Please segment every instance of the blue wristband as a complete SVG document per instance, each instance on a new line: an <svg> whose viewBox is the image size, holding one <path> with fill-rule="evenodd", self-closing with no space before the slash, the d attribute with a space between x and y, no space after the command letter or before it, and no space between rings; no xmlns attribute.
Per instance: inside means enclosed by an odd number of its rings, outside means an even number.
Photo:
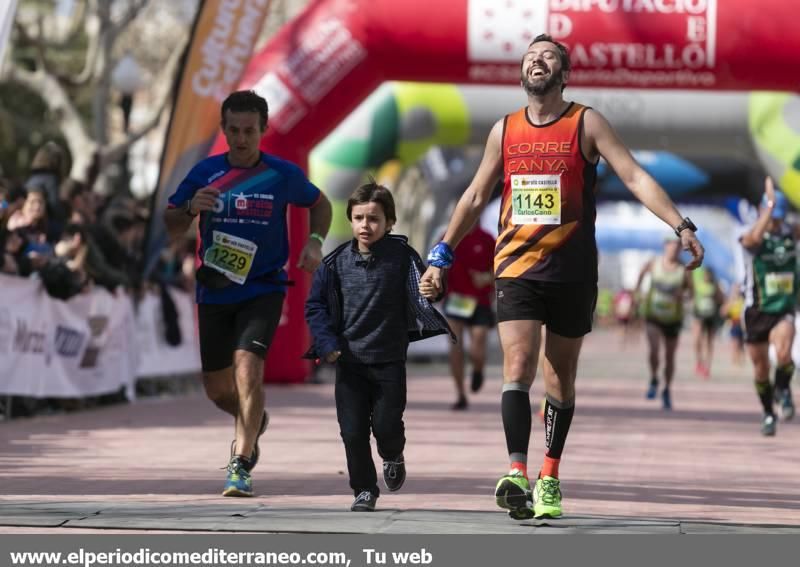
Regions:
<svg viewBox="0 0 800 567"><path fill-rule="evenodd" d="M450 268L454 261L454 255L452 250L448 244L444 242L438 242L430 251L427 258L429 265L439 268Z"/></svg>

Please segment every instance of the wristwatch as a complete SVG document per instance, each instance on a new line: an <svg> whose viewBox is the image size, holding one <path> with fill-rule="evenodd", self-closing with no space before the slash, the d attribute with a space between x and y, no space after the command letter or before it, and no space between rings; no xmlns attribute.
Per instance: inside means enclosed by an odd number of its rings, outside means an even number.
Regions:
<svg viewBox="0 0 800 567"><path fill-rule="evenodd" d="M678 237L680 237L682 231L688 229L693 232L697 232L697 228L693 222L686 216L679 225L675 228L675 232Z"/></svg>
<svg viewBox="0 0 800 567"><path fill-rule="evenodd" d="M192 199L188 199L185 204L183 208L185 213L186 214L191 217L195 217L199 214L198 212L194 213L191 212L191 205Z"/></svg>

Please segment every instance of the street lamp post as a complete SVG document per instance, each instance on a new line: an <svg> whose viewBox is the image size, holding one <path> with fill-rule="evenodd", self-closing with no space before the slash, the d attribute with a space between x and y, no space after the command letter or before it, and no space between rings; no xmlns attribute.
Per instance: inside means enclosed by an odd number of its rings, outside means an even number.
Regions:
<svg viewBox="0 0 800 567"><path fill-rule="evenodd" d="M126 53L118 62L112 73L111 78L112 85L120 94L119 104L123 118L123 131L127 135L129 131L131 115L135 93L144 86L143 72L137 61L130 53ZM121 159L119 181L120 188L127 192L131 176L129 169L129 154L127 149Z"/></svg>

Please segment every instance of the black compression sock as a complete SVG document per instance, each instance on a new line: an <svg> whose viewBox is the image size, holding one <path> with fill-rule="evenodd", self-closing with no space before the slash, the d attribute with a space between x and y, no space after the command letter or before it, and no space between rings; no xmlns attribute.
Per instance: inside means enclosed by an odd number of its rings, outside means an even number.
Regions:
<svg viewBox="0 0 800 567"><path fill-rule="evenodd" d="M561 402L547 394L544 413L545 419L545 436L546 456L555 459L560 459L570 427L574 412L574 398L565 402Z"/></svg>
<svg viewBox="0 0 800 567"><path fill-rule="evenodd" d="M531 407L529 397L529 386L519 383L504 384L501 401L501 410L508 452L512 457L512 461L520 461L519 455L527 456L532 422L531 415Z"/></svg>

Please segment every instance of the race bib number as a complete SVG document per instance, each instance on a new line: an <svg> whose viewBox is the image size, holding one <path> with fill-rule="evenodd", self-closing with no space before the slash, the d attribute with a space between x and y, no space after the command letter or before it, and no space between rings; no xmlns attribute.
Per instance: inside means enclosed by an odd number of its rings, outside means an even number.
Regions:
<svg viewBox="0 0 800 567"><path fill-rule="evenodd" d="M451 293L447 298L445 302L444 309L445 314L449 316L458 317L468 319L474 315L478 302L476 298L459 294Z"/></svg>
<svg viewBox="0 0 800 567"><path fill-rule="evenodd" d="M257 249L257 245L251 241L219 231L213 231L213 244L206 250L203 260L204 264L224 274L232 281L239 284L244 283L251 268Z"/></svg>
<svg viewBox="0 0 800 567"><path fill-rule="evenodd" d="M704 296L697 299L696 306L697 313L700 317L707 318L713 317L716 313L716 304L713 297Z"/></svg>
<svg viewBox="0 0 800 567"><path fill-rule="evenodd" d="M667 321L675 319L678 314L678 303L673 295L662 292L658 290L654 290L652 296L650 306L650 315L656 319L662 321Z"/></svg>
<svg viewBox="0 0 800 567"><path fill-rule="evenodd" d="M784 295L792 295L794 291L794 273L788 272L783 272L779 273L767 273L765 277L765 290L767 296Z"/></svg>
<svg viewBox="0 0 800 567"><path fill-rule="evenodd" d="M520 225L525 224L538 224L557 225L561 224L561 175L511 175L512 203L512 223Z"/></svg>

